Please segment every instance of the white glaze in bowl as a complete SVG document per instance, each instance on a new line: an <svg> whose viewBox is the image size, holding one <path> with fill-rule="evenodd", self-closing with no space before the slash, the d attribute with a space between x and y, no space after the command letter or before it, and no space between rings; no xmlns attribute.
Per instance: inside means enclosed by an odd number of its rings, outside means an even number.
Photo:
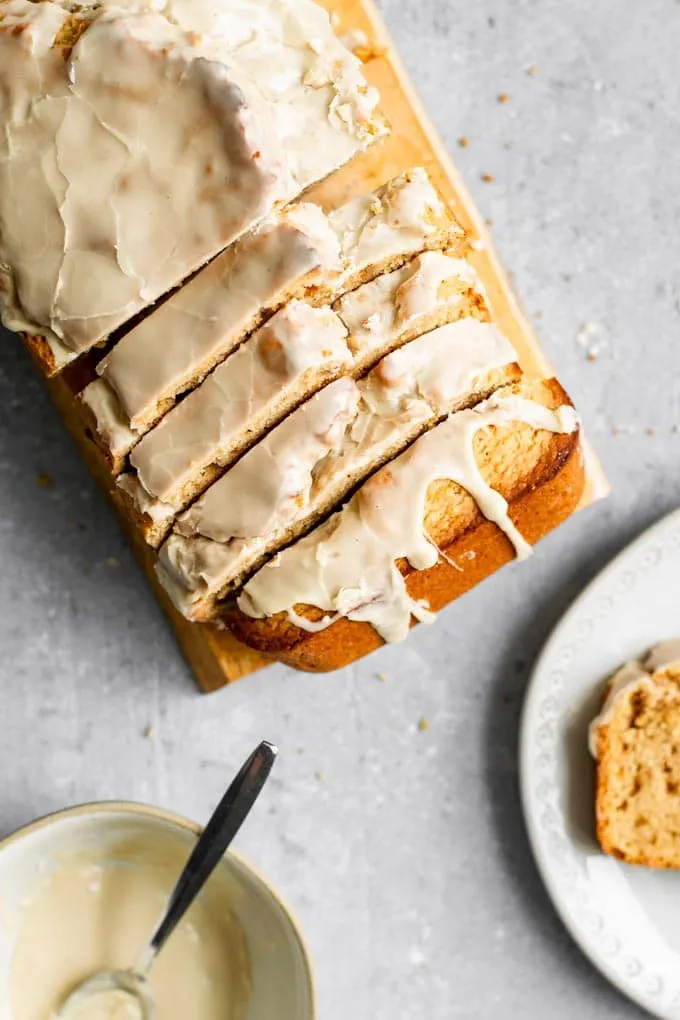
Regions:
<svg viewBox="0 0 680 1020"><path fill-rule="evenodd" d="M0 1020L15 1020L10 1003L12 955L16 944L17 924L26 901L46 875L63 861L84 854L94 862L115 861L122 845L135 847L133 855L141 854L143 861L161 845L180 863L189 855L200 827L180 817L152 807L114 801L71 808L39 820L0 841ZM306 947L290 913L261 875L234 853L227 854L201 895L227 897L228 907L244 937L250 972L250 992L244 1014L245 1020L261 1020L269 1016L282 1020L314 1020L315 1012L313 984Z"/></svg>

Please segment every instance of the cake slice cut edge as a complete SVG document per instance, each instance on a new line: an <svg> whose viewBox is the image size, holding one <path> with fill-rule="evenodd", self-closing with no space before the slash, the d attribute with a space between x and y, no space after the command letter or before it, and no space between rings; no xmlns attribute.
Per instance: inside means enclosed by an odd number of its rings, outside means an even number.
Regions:
<svg viewBox="0 0 680 1020"><path fill-rule="evenodd" d="M596 760L596 790L595 811L597 839L604 852L628 864L664 869L680 869L680 642L674 641L657 645L645 659L628 663L617 672L609 683L603 709L591 727L591 748Z"/></svg>

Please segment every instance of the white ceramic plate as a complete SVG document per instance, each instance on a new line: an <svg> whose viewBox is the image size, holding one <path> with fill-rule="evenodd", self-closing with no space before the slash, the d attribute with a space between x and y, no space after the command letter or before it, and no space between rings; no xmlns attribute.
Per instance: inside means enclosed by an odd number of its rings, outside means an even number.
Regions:
<svg viewBox="0 0 680 1020"><path fill-rule="evenodd" d="M565 615L550 638L536 666L524 706L520 753L520 772L524 812L534 853L547 890L573 938L602 973L625 994L662 1020L680 1020L680 872L660 872L622 864L600 852L594 836L594 768L587 749L587 725L597 711L606 677L627 659L638 656L658 641L680 636L680 511L676 511L641 536L596 578Z"/></svg>

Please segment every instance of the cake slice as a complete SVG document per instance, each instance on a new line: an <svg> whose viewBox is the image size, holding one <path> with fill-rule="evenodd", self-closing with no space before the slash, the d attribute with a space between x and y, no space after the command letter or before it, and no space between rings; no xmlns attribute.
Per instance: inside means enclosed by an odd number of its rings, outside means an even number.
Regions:
<svg viewBox="0 0 680 1020"><path fill-rule="evenodd" d="M344 360L340 360L317 323L342 323L328 307L323 313L301 302L292 301L240 347L136 445L130 457L132 471L122 475L118 483L149 544L157 546L171 526L174 515L195 498L233 461L279 419L322 385L347 370L357 377L380 358L433 322L487 314L472 270L463 260L447 257L438 252L429 252L415 260L420 265L406 267L407 280L399 288L389 274L396 314L380 328L375 328L357 343L352 334L343 349ZM477 337L469 332L457 334L449 355L448 333L414 349L437 352L437 356L455 358L465 347L464 336ZM261 356L263 334L269 337L266 351L275 339L286 367L278 376L267 370ZM420 264L430 258L445 263L448 276L438 266L435 286ZM459 380L461 373L456 364L450 368ZM279 337L273 327L281 325L285 331ZM469 362L464 356L461 367Z"/></svg>
<svg viewBox="0 0 680 1020"><path fill-rule="evenodd" d="M179 394L195 386L276 309L295 297L321 304L410 258L414 253L430 247L453 246L457 253L465 249L465 234L447 210L422 169L415 168L327 217L319 207L307 202L294 207L226 251L126 335L96 367L101 378L85 388L81 397L90 429L117 474L135 443L173 406Z"/></svg>
<svg viewBox="0 0 680 1020"><path fill-rule="evenodd" d="M605 852L628 863L658 868L680 868L680 640L657 645L643 661L630 662L616 673L610 682L603 709L591 726L591 749L597 761L596 803L596 826L598 841Z"/></svg>
<svg viewBox="0 0 680 1020"><path fill-rule="evenodd" d="M494 326L467 319L430 332L384 358L370 374L353 385L347 378L332 384L301 407L259 443L180 517L160 552L161 578L178 608L192 620L214 617L218 602L263 564L266 557L284 547L332 510L373 471L402 451L409 443L447 413L476 402L520 374L513 348ZM329 410L351 386L355 400L343 416L343 429L325 424L333 419Z"/></svg>
<svg viewBox="0 0 680 1020"><path fill-rule="evenodd" d="M585 484L577 418L565 393L555 380L528 380L500 390L486 402L454 414L420 438L410 448L371 477L342 510L274 558L244 586L235 607L225 606L224 621L239 640L301 669L324 671L342 667L387 641L403 640L413 620L431 620L434 613L515 555L526 556L534 542L574 511Z"/></svg>
<svg viewBox="0 0 680 1020"><path fill-rule="evenodd" d="M104 339L182 281L241 234L315 182L327 176L386 132L377 110L378 94L364 79L360 63L334 36L327 13L310 0L243 0L236 6L208 0L200 5L104 2L86 5L65 0L0 0L0 93L6 97L2 114L3 158L0 162L0 305L5 325L31 333L30 346L51 373Z"/></svg>

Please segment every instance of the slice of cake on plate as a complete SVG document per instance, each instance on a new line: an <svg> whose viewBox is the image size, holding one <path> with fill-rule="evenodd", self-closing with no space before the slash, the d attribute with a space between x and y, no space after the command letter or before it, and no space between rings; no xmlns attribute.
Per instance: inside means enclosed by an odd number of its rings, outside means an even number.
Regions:
<svg viewBox="0 0 680 1020"><path fill-rule="evenodd" d="M590 746L596 760L596 826L598 841L605 852L628 863L658 868L680 868L680 639L658 644L644 660L627 663L611 679L602 710L590 727Z"/></svg>

